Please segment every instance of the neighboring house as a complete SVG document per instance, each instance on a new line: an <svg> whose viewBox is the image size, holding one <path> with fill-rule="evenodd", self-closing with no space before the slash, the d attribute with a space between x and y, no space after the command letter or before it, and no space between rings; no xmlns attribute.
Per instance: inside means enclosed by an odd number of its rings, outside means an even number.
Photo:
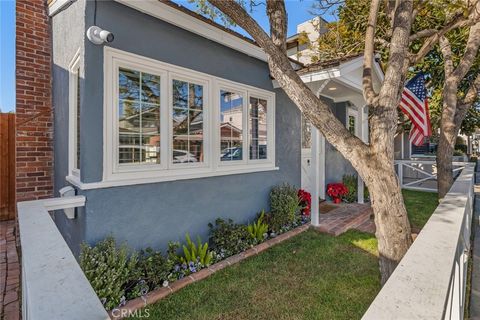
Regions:
<svg viewBox="0 0 480 320"><path fill-rule="evenodd" d="M78 1L56 0L50 2L52 49L52 100L54 116L54 192L57 197L61 188L72 185L76 193L86 196L86 206L76 210L76 218L69 220L61 211L54 214L55 221L74 253L78 253L79 244L83 241L92 243L111 235L135 248L150 246L164 248L169 240L180 240L187 233L206 237L208 230L207 224L219 217L240 222L252 221L258 212L269 207L269 191L277 184L286 183L318 192L324 199L326 183L341 181L343 175L356 173L352 167L316 130L308 125L297 108L271 78L265 54L254 42L169 1ZM301 77L332 109L337 117L354 133L368 142L368 114L362 94L362 55L307 65L293 62ZM94 44L85 35L88 29L95 25L112 33L115 40L102 44ZM379 65L374 66L374 84L377 89L383 76Z"/></svg>

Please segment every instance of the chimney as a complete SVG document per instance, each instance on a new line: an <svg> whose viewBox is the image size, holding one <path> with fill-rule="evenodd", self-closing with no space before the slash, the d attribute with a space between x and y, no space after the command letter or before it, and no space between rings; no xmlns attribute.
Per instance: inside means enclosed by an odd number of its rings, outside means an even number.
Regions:
<svg viewBox="0 0 480 320"><path fill-rule="evenodd" d="M53 193L53 121L51 95L51 46L49 18L47 12L47 3L43 0L16 0L16 143L16 197L17 201L33 200L51 197Z"/></svg>

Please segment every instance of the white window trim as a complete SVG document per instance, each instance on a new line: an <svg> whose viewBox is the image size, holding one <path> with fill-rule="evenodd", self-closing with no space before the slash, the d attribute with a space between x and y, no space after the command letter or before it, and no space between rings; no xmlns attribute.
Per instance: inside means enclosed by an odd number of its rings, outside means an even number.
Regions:
<svg viewBox="0 0 480 320"><path fill-rule="evenodd" d="M99 183L94 183L92 188L108 187L112 186L169 181L254 172L276 170L275 163L275 93L265 90L223 79L213 76L109 47L104 47L104 132L103 181ZM160 75L162 82L167 81L167 92L161 92L161 164L132 165L127 168L119 168L117 159L117 114L116 95L118 83L114 73L121 66ZM224 165L220 160L219 125L219 88L224 86L239 91L243 91L247 93L244 100L248 103L250 95L267 100L267 159L257 160L251 160L244 163ZM185 165L173 164L170 159L172 150L171 146L172 130L171 116L172 108L171 82L173 78L206 85L204 89L204 161L202 165ZM89 187L73 177L68 180L78 186Z"/></svg>
<svg viewBox="0 0 480 320"><path fill-rule="evenodd" d="M80 165L78 162L75 168L75 160L77 157L77 145L80 141L77 141L77 109L81 106L78 106L77 96L78 84L78 74L80 71L80 55L81 49L79 48L75 54L68 67L69 73L69 84L68 123L69 130L68 131L68 169L69 175L80 177Z"/></svg>

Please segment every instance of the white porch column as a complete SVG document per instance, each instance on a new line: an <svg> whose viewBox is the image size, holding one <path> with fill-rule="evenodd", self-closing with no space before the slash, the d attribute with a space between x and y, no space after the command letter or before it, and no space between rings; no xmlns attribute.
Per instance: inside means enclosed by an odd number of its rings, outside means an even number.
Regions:
<svg viewBox="0 0 480 320"><path fill-rule="evenodd" d="M312 150L312 164L311 162L312 170L312 174L314 178L312 182L312 186L311 195L312 199L311 218L311 223L314 227L319 225L319 207L320 185L320 148L320 134L317 128L311 125L311 130L312 142L311 146Z"/></svg>
<svg viewBox="0 0 480 320"><path fill-rule="evenodd" d="M358 130L357 136L364 142L368 142L368 116L365 116L365 106L360 106L362 107L358 107L358 120L359 126L357 126ZM363 181L357 173L358 178L357 179L357 202L360 203L364 203L364 183Z"/></svg>

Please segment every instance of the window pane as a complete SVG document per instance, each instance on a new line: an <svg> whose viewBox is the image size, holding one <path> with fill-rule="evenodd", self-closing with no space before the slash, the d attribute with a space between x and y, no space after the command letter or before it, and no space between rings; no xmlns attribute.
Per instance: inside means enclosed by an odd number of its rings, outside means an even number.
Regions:
<svg viewBox="0 0 480 320"><path fill-rule="evenodd" d="M142 113L142 156L143 162L150 163L160 163L160 106L143 106Z"/></svg>
<svg viewBox="0 0 480 320"><path fill-rule="evenodd" d="M174 108L178 108L187 109L188 107L188 83L186 82L181 81L177 80L173 80L173 104Z"/></svg>
<svg viewBox="0 0 480 320"><path fill-rule="evenodd" d="M249 106L250 110L249 114L250 120L249 118L250 128L249 132L250 152L250 159L254 160L259 159L267 159L267 100L251 97Z"/></svg>
<svg viewBox="0 0 480 320"><path fill-rule="evenodd" d="M80 74L80 69L77 69L76 74L76 95L77 93L76 100L76 124L75 122L76 136L75 141L76 155L74 161L74 168L79 169L80 169L80 79L81 81Z"/></svg>
<svg viewBox="0 0 480 320"><path fill-rule="evenodd" d="M153 75L123 68L119 68L119 106L118 110L119 114L119 152L118 156L120 164L148 163L160 163L160 76Z"/></svg>
<svg viewBox="0 0 480 320"><path fill-rule="evenodd" d="M134 101L139 101L139 94L140 90L139 85L139 81L140 74L138 71L134 71L122 68L119 68L119 98L122 99Z"/></svg>
<svg viewBox="0 0 480 320"><path fill-rule="evenodd" d="M173 80L172 84L173 94L173 113L172 117L173 131L173 139L172 143L173 147L172 158L172 163L190 163L203 162L203 149L204 141L203 134L204 130L203 125L203 86L196 84L177 80Z"/></svg>
<svg viewBox="0 0 480 320"><path fill-rule="evenodd" d="M243 124L243 97L233 92L221 90L220 93L220 107L221 111L220 116L220 147L221 153L220 157L221 161L225 161L242 160Z"/></svg>
<svg viewBox="0 0 480 320"><path fill-rule="evenodd" d="M141 161L140 152L140 141L141 137L140 130L140 105L137 103L133 103L129 101L121 101L119 104L119 163L137 163Z"/></svg>
<svg viewBox="0 0 480 320"><path fill-rule="evenodd" d="M201 110L203 107L203 86L190 83L189 86L189 105L190 109Z"/></svg>
<svg viewBox="0 0 480 320"><path fill-rule="evenodd" d="M145 73L142 73L142 101L144 102L148 102L154 104L160 104L160 77L158 76L153 75Z"/></svg>
<svg viewBox="0 0 480 320"><path fill-rule="evenodd" d="M348 128L350 132L350 133L355 134L356 134L356 129L355 116L353 116L349 115L348 120Z"/></svg>

